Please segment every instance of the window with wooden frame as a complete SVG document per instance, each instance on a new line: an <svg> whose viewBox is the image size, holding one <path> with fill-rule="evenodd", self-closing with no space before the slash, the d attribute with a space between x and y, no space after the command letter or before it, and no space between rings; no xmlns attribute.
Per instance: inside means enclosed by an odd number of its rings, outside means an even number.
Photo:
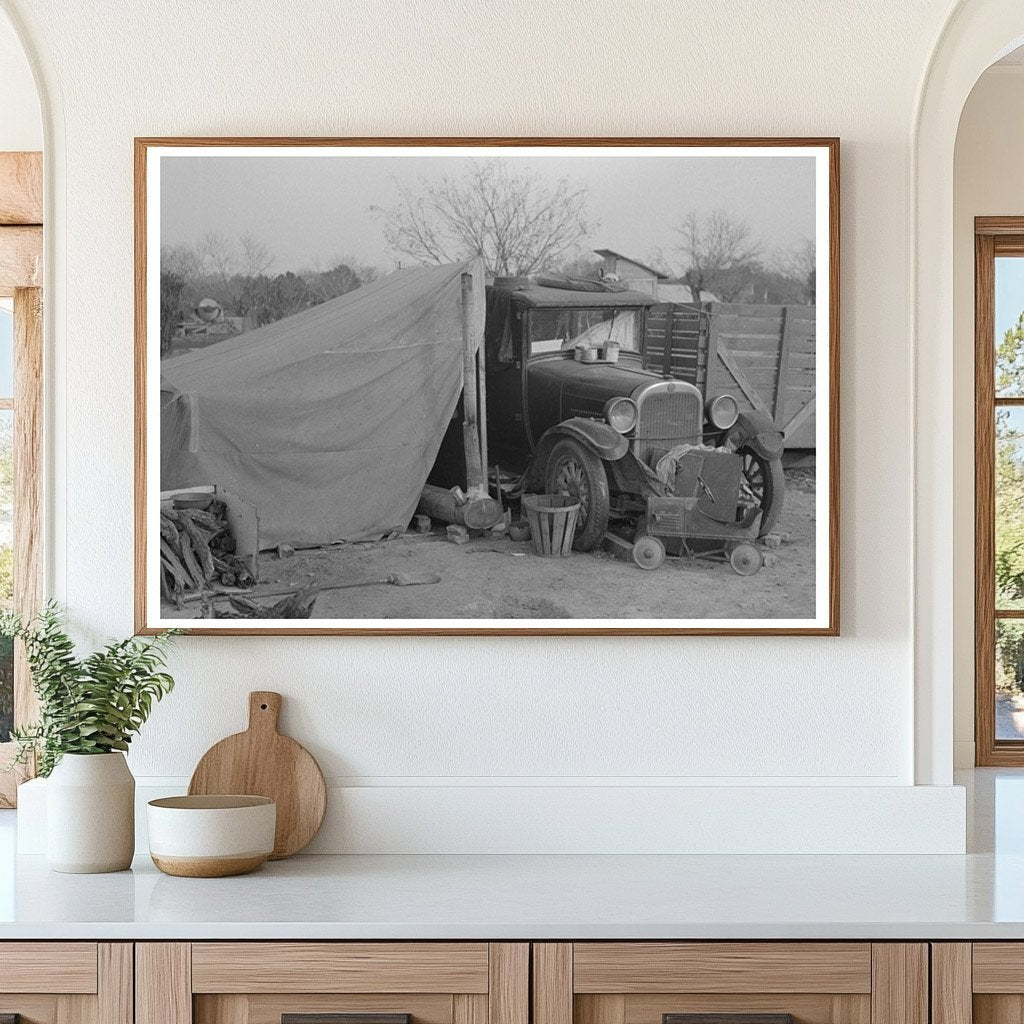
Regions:
<svg viewBox="0 0 1024 1024"><path fill-rule="evenodd" d="M976 288L975 311L975 439L976 553L975 586L976 702L976 764L981 765L1024 765L1024 217L980 217L975 220Z"/></svg>
<svg viewBox="0 0 1024 1024"><path fill-rule="evenodd" d="M42 598L42 469L41 465L42 369L42 158L40 153L0 153L0 606L13 607L23 616L31 616L39 609ZM11 729L35 718L36 706L23 651L0 640L0 769L12 760L15 747L9 742ZM0 807L15 805L17 783L29 772L0 772Z"/></svg>

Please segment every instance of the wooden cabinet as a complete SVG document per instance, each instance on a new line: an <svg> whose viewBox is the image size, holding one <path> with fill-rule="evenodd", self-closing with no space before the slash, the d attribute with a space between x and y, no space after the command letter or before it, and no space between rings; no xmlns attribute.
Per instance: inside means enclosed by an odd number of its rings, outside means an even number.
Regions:
<svg viewBox="0 0 1024 1024"><path fill-rule="evenodd" d="M529 946L525 943L450 942L343 943L276 942L213 942L209 943L139 943L136 948L136 1024L404 1024L406 1014L411 1024L529 1024Z"/></svg>
<svg viewBox="0 0 1024 1024"><path fill-rule="evenodd" d="M599 943L538 943L533 946L533 1024L788 1024L787 1014L794 1024L928 1024L929 950L925 943L649 942ZM707 1014L732 1016L708 1021Z"/></svg>
<svg viewBox="0 0 1024 1024"><path fill-rule="evenodd" d="M0 942L0 1024L6 1015L20 1014L22 1024L1024 1024L1024 943L718 942L224 942L59 942Z"/></svg>
<svg viewBox="0 0 1024 1024"><path fill-rule="evenodd" d="M1024 942L978 942L974 943L937 943L932 945L933 1009L934 1024L1018 1024L1024 1020Z"/></svg>
<svg viewBox="0 0 1024 1024"><path fill-rule="evenodd" d="M132 1024L132 943L59 942L0 942L0 1018L10 1017L24 1024Z"/></svg>

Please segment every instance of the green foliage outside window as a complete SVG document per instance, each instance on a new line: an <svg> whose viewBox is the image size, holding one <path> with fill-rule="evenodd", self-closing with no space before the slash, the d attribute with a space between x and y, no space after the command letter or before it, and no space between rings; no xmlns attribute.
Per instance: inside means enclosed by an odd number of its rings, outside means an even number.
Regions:
<svg viewBox="0 0 1024 1024"><path fill-rule="evenodd" d="M996 409L995 438L995 602L997 609L1024 608L1024 409ZM996 620L996 662L997 688L1002 691L1024 691L1024 627L1012 620ZM996 349L995 374L996 394L1001 397L1024 396L1024 311L1015 325L1007 330Z"/></svg>
<svg viewBox="0 0 1024 1024"><path fill-rule="evenodd" d="M1024 420L1018 411L1000 407L996 412L995 435L996 441L995 464L996 608L1011 608L1024 599L1024 429ZM1024 383L1024 312L1014 327L1007 330L996 351L996 387L998 395L1021 394Z"/></svg>

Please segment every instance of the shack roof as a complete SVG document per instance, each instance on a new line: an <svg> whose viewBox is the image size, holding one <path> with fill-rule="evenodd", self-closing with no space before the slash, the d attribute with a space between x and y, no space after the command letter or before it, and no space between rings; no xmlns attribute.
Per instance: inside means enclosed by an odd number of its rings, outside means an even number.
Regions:
<svg viewBox="0 0 1024 1024"><path fill-rule="evenodd" d="M594 308L650 306L656 304L657 299L649 293L631 290L601 291L585 291L536 285L530 288L512 290L512 302L518 308Z"/></svg>
<svg viewBox="0 0 1024 1024"><path fill-rule="evenodd" d="M610 249L593 249L596 254L606 258L610 258L628 263L641 269L649 272L659 281L668 279L669 275L660 270L631 257Z"/></svg>

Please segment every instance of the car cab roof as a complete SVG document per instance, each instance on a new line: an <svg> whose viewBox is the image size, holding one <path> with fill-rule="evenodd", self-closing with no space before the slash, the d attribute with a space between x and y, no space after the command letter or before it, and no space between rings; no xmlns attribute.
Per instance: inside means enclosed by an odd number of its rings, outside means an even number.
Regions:
<svg viewBox="0 0 1024 1024"><path fill-rule="evenodd" d="M648 293L631 290L587 291L537 285L511 290L511 301L516 308L598 308L651 306L657 303L657 299Z"/></svg>

